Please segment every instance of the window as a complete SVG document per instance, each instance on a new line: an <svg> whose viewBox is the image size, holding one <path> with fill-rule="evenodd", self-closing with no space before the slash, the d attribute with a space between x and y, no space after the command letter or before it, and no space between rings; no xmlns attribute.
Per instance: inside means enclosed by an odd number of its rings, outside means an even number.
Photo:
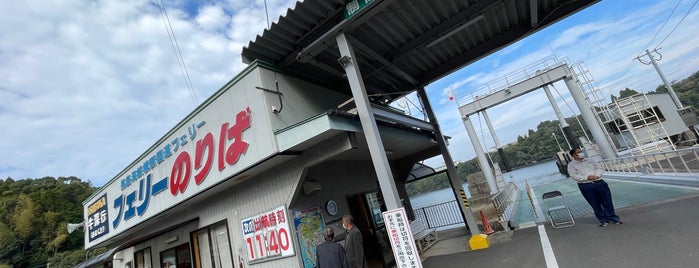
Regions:
<svg viewBox="0 0 699 268"><path fill-rule="evenodd" d="M654 106L654 107L643 110L636 113L627 114L626 117L630 124L634 129L665 121L665 118L658 106ZM628 126L624 122L622 119L617 119L608 124L608 125L612 132L617 134L627 130Z"/></svg>
<svg viewBox="0 0 699 268"><path fill-rule="evenodd" d="M200 268L216 268L233 267L232 256L229 241L228 230L226 221L224 221L210 226L192 233L191 235L195 262L195 267Z"/></svg>
<svg viewBox="0 0 699 268"><path fill-rule="evenodd" d="M374 226L378 227L383 225L382 211L382 207L384 206L381 196L378 192L374 192L366 194L367 201L373 222Z"/></svg>
<svg viewBox="0 0 699 268"><path fill-rule="evenodd" d="M664 116L658 107L659 106L654 106L654 107L646 109L637 113L627 115L632 126L636 128L664 121L665 120Z"/></svg>
<svg viewBox="0 0 699 268"><path fill-rule="evenodd" d="M191 268L191 261L189 249L189 245L185 243L170 249L160 252L160 258L161 268Z"/></svg>
<svg viewBox="0 0 699 268"><path fill-rule="evenodd" d="M135 267L133 268L151 268L152 266L151 253L150 248L145 248L141 250L134 253L134 261Z"/></svg>

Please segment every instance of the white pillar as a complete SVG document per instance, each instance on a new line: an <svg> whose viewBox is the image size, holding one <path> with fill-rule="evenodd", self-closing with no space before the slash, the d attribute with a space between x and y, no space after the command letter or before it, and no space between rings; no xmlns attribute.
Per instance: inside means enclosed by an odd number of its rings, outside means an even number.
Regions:
<svg viewBox="0 0 699 268"><path fill-rule="evenodd" d="M575 141L569 126L555 100L547 85L544 85L543 88L554 110L554 111L558 118L561 131L567 144L569 149L572 149L572 147L577 145L577 142Z"/></svg>
<svg viewBox="0 0 699 268"><path fill-rule="evenodd" d="M388 210L396 209L401 207L400 199L398 194L393 176L388 162L375 119L365 88L364 83L359 68L356 63L356 57L350 43L342 31L336 37L336 39L341 57L339 61L342 64L348 79L361 124L367 143L370 154L378 179L384 201Z"/></svg>
<svg viewBox="0 0 699 268"><path fill-rule="evenodd" d="M605 159L615 158L616 157L613 149L607 138L605 133L594 114L593 109L588 103L585 95L572 74L565 77L564 81L568 88L576 104L580 110L582 116L601 152L602 157Z"/></svg>
<svg viewBox="0 0 699 268"><path fill-rule="evenodd" d="M567 127L568 127L568 125L560 109L557 105L553 96L548 87L548 85L544 85L543 88L554 110L554 111L558 118L560 124L562 128Z"/></svg>
<svg viewBox="0 0 699 268"><path fill-rule="evenodd" d="M484 121L485 121L488 128L494 141L496 148L501 148L501 145L494 129L487 113L486 110L482 110L482 113L484 117Z"/></svg>
<svg viewBox="0 0 699 268"><path fill-rule="evenodd" d="M482 112L485 121L488 127L495 144L498 154L499 155L502 162L503 166L507 172L511 171L510 165L508 160L501 145L497 136L494 128L485 109Z"/></svg>
<svg viewBox="0 0 699 268"><path fill-rule="evenodd" d="M468 114L467 116L463 117L462 119L477 157L478 161L483 172L489 187L491 194L497 193L499 192L493 172L487 160L484 152L473 125L469 118Z"/></svg>

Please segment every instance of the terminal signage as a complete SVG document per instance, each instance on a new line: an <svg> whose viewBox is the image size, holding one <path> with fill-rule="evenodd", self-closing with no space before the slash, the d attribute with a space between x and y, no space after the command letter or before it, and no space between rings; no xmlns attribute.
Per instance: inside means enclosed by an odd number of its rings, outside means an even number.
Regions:
<svg viewBox="0 0 699 268"><path fill-rule="evenodd" d="M88 236L89 241L92 241L109 233L108 215L107 204L107 195L105 194L88 206L88 215L86 223L86 229Z"/></svg>
<svg viewBox="0 0 699 268"><path fill-rule="evenodd" d="M352 0L345 4L344 13L345 19L347 19L354 15L374 1L375 0Z"/></svg>
<svg viewBox="0 0 699 268"><path fill-rule="evenodd" d="M290 234L288 214L285 205L275 209L258 214L242 220L241 224L244 242L245 247L249 263L257 263L279 258L293 256L295 252L292 239Z"/></svg>
<svg viewBox="0 0 699 268"><path fill-rule="evenodd" d="M402 206L401 208L383 212L382 215L395 259L398 268L422 268L422 264L415 243L408 219L405 212L405 210Z"/></svg>
<svg viewBox="0 0 699 268"><path fill-rule="evenodd" d="M83 208L86 222L85 235L85 247L89 249L181 203L206 190L215 186L272 155L278 150L269 119L264 112L264 99L255 91L242 94L242 87L234 86L221 91L215 98L193 114L162 138L115 178L102 188L97 194L86 201ZM250 83L244 79L256 79L253 75L241 79L240 84Z"/></svg>

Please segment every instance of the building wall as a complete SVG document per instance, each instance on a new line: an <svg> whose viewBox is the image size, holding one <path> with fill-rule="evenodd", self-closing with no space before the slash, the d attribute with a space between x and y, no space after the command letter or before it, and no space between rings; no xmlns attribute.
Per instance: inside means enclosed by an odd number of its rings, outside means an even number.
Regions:
<svg viewBox="0 0 699 268"><path fill-rule="evenodd" d="M243 260L246 260L242 230L241 220L279 206L286 205L288 210L287 218L291 218L290 211L298 207L290 203L301 191L300 185L307 169L306 168L344 151L351 149L351 145L346 135L338 135L306 151L302 155L257 176L250 178L226 191L211 198L206 201L207 205L197 211L199 218L199 226L203 227L219 221L224 218L228 220L231 243L234 256L242 256ZM295 235L291 234L297 256L255 264L255 267L297 267L301 266L299 250ZM293 230L293 222L289 225Z"/></svg>
<svg viewBox="0 0 699 268"><path fill-rule="evenodd" d="M279 95L272 93L266 91L264 95L265 101L270 107L281 108L281 113L269 113L273 131L279 130L300 122L333 108L338 108L337 106L352 97L296 78L292 76L281 74L269 69L260 69L261 81L262 87L270 90L277 91L276 80L278 84L279 90L283 95L281 97L281 105Z"/></svg>
<svg viewBox="0 0 699 268"><path fill-rule="evenodd" d="M251 166L259 163L279 151L276 141L275 131L295 124L327 110L349 98L331 90L273 71L261 64L250 66L204 102L134 161L96 193L84 202L84 215L87 225L85 239L86 248L104 245L124 232L231 177ZM246 150L235 162L225 164L223 171L220 166L226 149L230 150L237 139L222 137L226 132L221 130L225 126L231 128L243 126L247 118L250 127L242 129L242 140L248 143ZM276 89L276 80L279 84L284 106L282 113L274 113L272 106L280 108L278 95L258 88ZM180 179L174 178L176 174L182 175L185 169L179 160L186 154L191 164L191 176ZM213 157L208 163L214 163L208 172L197 166L196 161L204 158L214 150ZM201 151L204 157L198 156L197 145L209 136L213 137L212 146ZM204 178L195 182L194 176L204 174ZM179 186L173 185L173 181L179 182Z"/></svg>
<svg viewBox="0 0 699 268"><path fill-rule="evenodd" d="M138 197L144 184L143 178L134 181L130 188L123 188L123 178L175 137L179 137L190 125L205 119L208 125L202 129L217 136L221 125L219 118L234 125L237 116L229 113L230 107L237 111L248 106L252 108L252 124L263 124L262 132L243 132L243 140L250 143L249 151L245 155L254 155L253 159L241 158L240 166L230 166L221 171L214 167L202 186L192 183L174 200L167 190L149 201L147 214L122 221L122 226L117 229L112 229L109 235L86 244L90 247L97 246L119 247L116 241L141 242L117 252L119 258L114 260L114 267L125 267L129 262L133 268L134 252L150 247L153 267L160 267L160 252L185 243L190 243L190 233L225 221L228 228L229 243L234 263L242 259L245 267L249 267L241 220L249 218L282 206L287 208L287 219L291 219L290 228L294 229L291 211L314 207L321 207L326 222L338 221L343 214L349 213L346 195L378 190L375 171L368 155L364 161L327 161L333 156L352 149L352 145L347 134L343 133L323 141L304 151L298 156L280 156L290 160L251 177L227 181L241 170L264 161L274 153L270 148L276 148L274 132L305 120L333 108L351 97L263 68L251 67L241 76L231 81L170 131L97 193L84 202L85 215L88 216L88 207L96 202L107 192L109 198L103 208L108 210L111 219L124 211L114 211L114 196L125 196L133 191ZM289 235L295 249L295 256L258 263L253 267L301 267L302 263L296 235L292 231ZM303 195L302 184L305 179L316 179L324 188L315 195L307 197ZM165 181L171 170L172 164L167 161L152 171L155 180ZM325 202L332 199L337 202L339 210L336 216L329 216L325 210ZM283 104L279 104L279 96L258 87L276 91L276 81L279 85ZM192 140L185 149L194 155L192 148L198 140ZM134 231L122 233L136 225L144 231ZM161 234L165 228L186 224ZM283 109L281 113L273 113L274 108ZM214 163L219 155L214 153Z"/></svg>
<svg viewBox="0 0 699 268"><path fill-rule="evenodd" d="M621 147L636 147L634 137L641 141L648 141L651 137L662 136L663 139L666 132L668 136L678 135L684 132L689 128L684 123L681 118L674 103L668 94L648 94L646 95L639 95L632 97L643 107L658 107L664 118L660 125L653 123L648 126L638 127L636 128L629 126L629 131L615 134L616 139ZM629 112L634 110L629 104L616 109L627 112L627 119L634 114ZM649 105L643 98L647 98L651 105Z"/></svg>
<svg viewBox="0 0 699 268"><path fill-rule="evenodd" d="M310 196L306 196L299 194L293 204L295 208L300 209L315 207L320 207L323 213L323 217L326 223L330 222L334 223L341 219L342 215L350 213L347 201L347 196L353 194L374 191L378 191L377 177L371 161L367 160L365 161L337 161L325 162L310 168L304 179L315 180L321 184L322 190ZM338 211L335 216L329 215L325 209L326 203L332 199L337 203ZM331 226L335 229L336 233L343 232L340 225L335 224Z"/></svg>
<svg viewBox="0 0 699 268"><path fill-rule="evenodd" d="M308 167L323 161L330 157L352 148L346 135L338 135L308 150L304 154L268 171L250 178L198 203L191 206L185 212L163 219L162 222L168 222L172 224L198 218L197 222L163 234L131 248L123 250L125 257L123 261L114 262L114 267L125 267L120 266L133 259L133 252L150 246L153 259L153 265L157 267L159 262L159 253L164 250L189 241L190 232L206 227L223 220L227 220L231 248L234 263L238 263L239 258L243 259L245 267L249 267L245 251L242 231L241 220L283 205L287 206L289 217L295 206L289 207L291 201L300 191L300 183ZM254 264L254 267L301 267L300 254L295 235L291 234L296 256ZM176 235L180 239L175 243L168 244L163 241ZM157 232L159 228L165 228L169 224L155 225L150 228L151 232ZM289 225L293 230L293 222ZM150 235L144 232L143 236Z"/></svg>
<svg viewBox="0 0 699 268"><path fill-rule="evenodd" d="M662 122L663 126L666 130L668 135L675 135L680 134L687 130L688 128L684 123L681 118L674 103L668 94L652 94L648 96L650 101L659 107L665 118L665 121Z"/></svg>

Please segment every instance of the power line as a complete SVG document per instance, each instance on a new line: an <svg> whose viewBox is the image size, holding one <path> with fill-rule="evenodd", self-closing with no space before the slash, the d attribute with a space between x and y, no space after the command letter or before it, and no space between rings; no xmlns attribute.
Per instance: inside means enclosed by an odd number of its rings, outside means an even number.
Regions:
<svg viewBox="0 0 699 268"><path fill-rule="evenodd" d="M681 2L683 0L678 0L677 3L672 10L661 26L656 32L652 38L648 43L648 44L643 47L643 49L647 49L648 47L653 41L661 31L670 19L674 13Z"/></svg>
<svg viewBox="0 0 699 268"><path fill-rule="evenodd" d="M173 29L168 15L166 9L164 2L161 0L156 0L161 14L162 19L172 46L178 60L178 64L185 80L186 87L187 87L191 97L195 106L198 106L197 98L184 60L180 49Z"/></svg>
<svg viewBox="0 0 699 268"><path fill-rule="evenodd" d="M686 18L697 3L699 0L697 0L692 5L687 11L685 14L665 38L662 40L660 42L655 48L656 49L674 32L683 21Z"/></svg>
<svg viewBox="0 0 699 268"><path fill-rule="evenodd" d="M677 4L674 7L659 29L656 32L649 42L642 48L646 50L653 41L664 27L670 19L674 13L681 2L681 0L678 0ZM637 57L631 60L626 68L618 80L609 88L613 88L612 89L618 85L630 69L634 62L645 53L641 52ZM678 23L671 31L655 48L657 49L675 30L684 19L690 12L699 0L697 0Z"/></svg>

